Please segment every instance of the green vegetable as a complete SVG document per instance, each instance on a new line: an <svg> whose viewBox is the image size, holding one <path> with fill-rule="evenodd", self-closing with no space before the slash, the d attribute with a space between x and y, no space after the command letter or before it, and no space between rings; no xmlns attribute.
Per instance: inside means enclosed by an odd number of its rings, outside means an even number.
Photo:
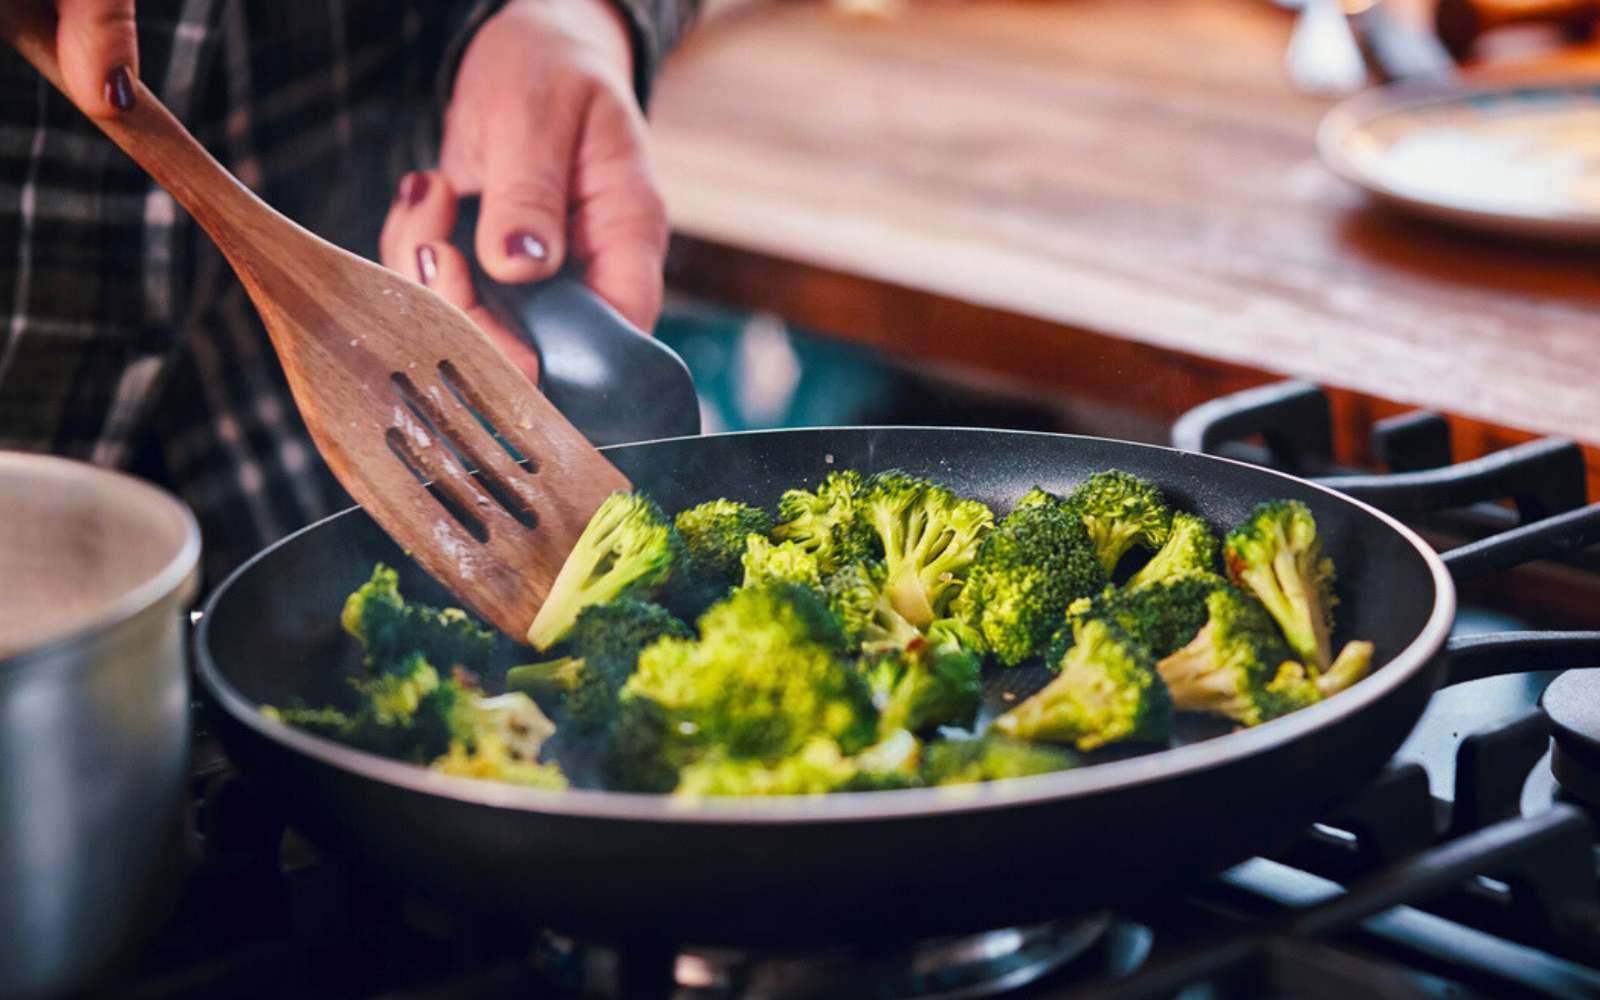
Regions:
<svg viewBox="0 0 1600 1000"><path fill-rule="evenodd" d="M1112 470L1091 475L1064 502L1081 517L1107 574L1112 573L1125 553L1136 545L1153 550L1160 548L1167 540L1171 526L1172 514L1159 489L1147 480L1119 470Z"/></svg>
<svg viewBox="0 0 1600 1000"><path fill-rule="evenodd" d="M923 638L922 634L895 609L885 589L886 571L881 562L859 563L845 565L824 582L824 593L829 607L840 623L848 648L872 652L900 649Z"/></svg>
<svg viewBox="0 0 1600 1000"><path fill-rule="evenodd" d="M364 645L366 666L380 672L394 667L412 653L420 653L428 662L449 668L458 665L474 672L481 672L487 664L496 640L494 633L481 627L465 612L456 608L439 609L405 601L400 593L398 572L382 563L375 565L371 578L347 598L340 618L343 629Z"/></svg>
<svg viewBox="0 0 1600 1000"><path fill-rule="evenodd" d="M996 736L980 739L940 741L929 746L923 751L922 778L927 785L958 785L1048 773L1078 766L1077 758L1068 751Z"/></svg>
<svg viewBox="0 0 1600 1000"><path fill-rule="evenodd" d="M993 524L993 514L981 502L963 499L936 483L894 470L873 476L865 486L861 512L881 542L887 574L886 589L894 608L918 629L945 615L951 602L959 592L979 546Z"/></svg>
<svg viewBox="0 0 1600 1000"><path fill-rule="evenodd" d="M1077 626L1074 644L1063 657L1058 675L1047 686L994 721L994 727L1003 734L1021 738L1073 744L1086 752L1113 742L1165 743L1171 736L1171 700L1148 651L1112 622L1091 618Z"/></svg>
<svg viewBox="0 0 1600 1000"><path fill-rule="evenodd" d="M688 751L719 746L734 757L774 761L794 754L815 736L829 737L847 754L870 744L877 723L864 681L840 656L844 639L835 620L815 592L792 584L740 588L700 618L698 639L662 638L641 653L637 670L623 688L622 700L650 699L667 712L666 743Z"/></svg>
<svg viewBox="0 0 1600 1000"><path fill-rule="evenodd" d="M909 648L870 655L862 660L859 666L879 713L879 731L886 735L897 730L920 732L941 725L971 727L982 697L981 663L976 657L954 646L934 647L922 640Z"/></svg>
<svg viewBox="0 0 1600 1000"><path fill-rule="evenodd" d="M506 677L507 689L538 695L567 694L566 711L575 723L584 730L599 730L608 725L616 710L616 700L622 686L635 669L640 651L663 636L686 638L693 634L687 625L656 604L625 597L605 604L589 606L580 613L568 640L572 655L510 669Z"/></svg>
<svg viewBox="0 0 1600 1000"><path fill-rule="evenodd" d="M1186 576L1216 574L1219 543L1211 528L1203 518L1181 511L1173 512L1170 533L1165 543L1156 553L1126 584L1127 589L1134 590Z"/></svg>
<svg viewBox="0 0 1600 1000"><path fill-rule="evenodd" d="M822 570L816 555L795 542L773 543L764 536L752 534L747 537L745 550L742 557L743 573L742 586L748 587L769 584L791 583L817 590L822 588Z"/></svg>
<svg viewBox="0 0 1600 1000"><path fill-rule="evenodd" d="M986 648L1004 665L1015 665L1041 652L1072 600L1097 593L1109 582L1082 521L1072 511L1057 503L1043 502L1021 505L1005 518L984 538L955 607L957 615L978 631Z"/></svg>
<svg viewBox="0 0 1600 1000"><path fill-rule="evenodd" d="M675 526L698 573L715 577L728 587L738 584L743 574L742 558L745 552L747 538L751 535L769 536L773 531L772 518L762 509L726 499L717 499L680 512L675 519Z"/></svg>
<svg viewBox="0 0 1600 1000"><path fill-rule="evenodd" d="M871 528L860 515L860 504L864 491L864 482L860 474L850 470L830 472L814 492L798 489L787 490L780 499L778 522L771 533L779 541L795 543L816 556L820 573L830 574L849 564L872 560L878 556L881 548Z"/></svg>
<svg viewBox="0 0 1600 1000"><path fill-rule="evenodd" d="M1068 610L1068 624L1053 637L1049 654L1057 664L1073 642L1072 632L1074 624L1093 618L1108 619L1147 648L1157 660L1190 641L1205 623L1208 615L1206 601L1213 591L1227 584L1220 576L1181 576L1134 591L1107 588L1094 598L1075 602Z"/></svg>
<svg viewBox="0 0 1600 1000"><path fill-rule="evenodd" d="M526 636L531 645L543 652L567 636L580 612L590 605L606 603L624 596L647 597L664 583L675 568L687 562L683 542L655 502L639 493L618 492L611 495L596 511L558 573Z"/></svg>
<svg viewBox="0 0 1600 1000"><path fill-rule="evenodd" d="M1296 500L1277 500L1258 505L1244 523L1227 535L1224 552L1228 576L1235 584L1255 595L1277 622L1289 644L1301 661L1320 672L1330 664L1333 621L1335 571L1332 561L1323 555L1322 544L1311 510Z"/></svg>

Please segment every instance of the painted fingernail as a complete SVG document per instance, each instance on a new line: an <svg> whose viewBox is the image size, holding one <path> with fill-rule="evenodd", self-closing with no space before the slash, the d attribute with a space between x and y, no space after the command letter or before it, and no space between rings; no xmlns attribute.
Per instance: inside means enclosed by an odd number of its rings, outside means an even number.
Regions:
<svg viewBox="0 0 1600 1000"><path fill-rule="evenodd" d="M531 233L523 232L514 232L505 238L505 250L508 256L515 257L526 257L542 261L547 257L547 251L545 245Z"/></svg>
<svg viewBox="0 0 1600 1000"><path fill-rule="evenodd" d="M117 111L127 111L133 106L135 93L131 74L127 66L117 66L108 73L104 85L104 97Z"/></svg>
<svg viewBox="0 0 1600 1000"><path fill-rule="evenodd" d="M429 177L424 173L416 171L405 173L399 183L397 193L398 199L407 207L416 206L426 195L430 185Z"/></svg>
<svg viewBox="0 0 1600 1000"><path fill-rule="evenodd" d="M437 277L438 269L437 257L434 248L428 244L422 244L416 249L417 266L421 281L425 285L431 285Z"/></svg>

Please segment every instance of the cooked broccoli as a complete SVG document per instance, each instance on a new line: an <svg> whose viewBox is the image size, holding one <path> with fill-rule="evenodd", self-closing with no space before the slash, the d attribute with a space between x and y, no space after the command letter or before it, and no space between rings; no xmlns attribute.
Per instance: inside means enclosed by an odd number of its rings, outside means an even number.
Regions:
<svg viewBox="0 0 1600 1000"><path fill-rule="evenodd" d="M528 632L527 639L537 649L544 651L566 636L583 608L625 596L647 596L668 579L675 565L686 562L682 540L656 503L639 493L616 492L605 500L588 523L557 575Z"/></svg>
<svg viewBox="0 0 1600 1000"><path fill-rule="evenodd" d="M939 725L969 727L975 718L982 696L981 664L976 656L954 647L934 647L920 639L909 648L869 655L858 664L879 713L879 731L885 735L901 729L917 733Z"/></svg>
<svg viewBox="0 0 1600 1000"><path fill-rule="evenodd" d="M1072 600L1097 593L1109 583L1082 521L1070 510L1058 503L1042 502L1023 505L1005 517L983 541L955 607L957 615L977 629L989 651L1003 664L1013 666L1041 652Z"/></svg>
<svg viewBox="0 0 1600 1000"><path fill-rule="evenodd" d="M982 739L948 740L935 743L926 748L922 756L922 780L929 785L957 785L1041 774L1072 768L1078 764L1077 758L1069 751L991 735Z"/></svg>
<svg viewBox="0 0 1600 1000"><path fill-rule="evenodd" d="M1064 502L1081 517L1107 574L1112 573L1124 554L1135 545L1154 550L1165 544L1170 531L1172 514L1158 487L1146 480L1118 469L1094 474L1076 488Z"/></svg>
<svg viewBox="0 0 1600 1000"><path fill-rule="evenodd" d="M830 609L840 623L848 648L871 652L905 648L909 644L922 638L922 634L894 609L884 588L887 573L881 562L849 563L827 578L823 589Z"/></svg>
<svg viewBox="0 0 1600 1000"><path fill-rule="evenodd" d="M1318 698L1313 677L1308 679L1268 613L1257 600L1229 585L1218 586L1205 598L1206 623L1187 644L1159 660L1157 666L1177 708L1223 715L1250 727L1302 707Z"/></svg>
<svg viewBox="0 0 1600 1000"><path fill-rule="evenodd" d="M561 790L570 786L558 764L530 762L512 757L502 742L494 738L481 739L471 750L462 742L453 743L446 754L434 760L430 766L435 771L445 774L551 790Z"/></svg>
<svg viewBox="0 0 1600 1000"><path fill-rule="evenodd" d="M1136 590L1161 582L1191 575L1214 575L1217 571L1218 541L1207 522L1198 516L1177 510L1172 517L1171 530L1166 542L1126 584L1127 589Z"/></svg>
<svg viewBox="0 0 1600 1000"><path fill-rule="evenodd" d="M887 574L887 590L893 606L918 629L945 615L952 599L958 594L977 549L993 523L993 515L982 502L960 498L942 486L895 470L873 476L866 484L861 512L882 543Z"/></svg>
<svg viewBox="0 0 1600 1000"><path fill-rule="evenodd" d="M684 623L656 604L625 597L582 610L569 636L570 656L512 668L506 674L506 688L531 694L567 693L566 711L581 728L588 730L603 728L614 713L617 693L636 667L639 651L663 636L687 638L693 633Z"/></svg>
<svg viewBox="0 0 1600 1000"><path fill-rule="evenodd" d="M1013 511L1035 506L1052 506L1061 504L1063 499L1036 485L1021 497L1014 506Z"/></svg>
<svg viewBox="0 0 1600 1000"><path fill-rule="evenodd" d="M683 769L674 793L679 797L724 796L791 795L819 794L837 790L857 776L857 768L833 739L815 736L796 753L773 762L755 758L739 758L719 746Z"/></svg>
<svg viewBox="0 0 1600 1000"><path fill-rule="evenodd" d="M1172 703L1148 651L1112 622L1090 618L1076 627L1074 644L1064 656L1058 675L1044 688L994 721L995 728L1006 735L1028 739L1071 743L1084 752L1117 741L1160 743L1170 738Z"/></svg>
<svg viewBox="0 0 1600 1000"><path fill-rule="evenodd" d="M704 750L699 741L692 739L694 732L675 729L668 712L655 702L645 697L623 696L618 699L615 718L603 734L600 769L603 787L624 791L655 793L671 792L679 781L679 769L692 761Z"/></svg>
<svg viewBox="0 0 1600 1000"><path fill-rule="evenodd" d="M365 649L367 666L380 672L397 664L410 653L420 653L432 664L448 667L459 665L474 672L481 672L487 664L495 643L494 633L481 627L463 610L452 608L440 609L405 601L400 593L398 572L379 562L370 579L347 598L340 618L345 631L360 641Z"/></svg>
<svg viewBox="0 0 1600 1000"><path fill-rule="evenodd" d="M912 733L902 729L890 732L873 745L855 755L851 760L857 772L840 790L847 791L883 790L912 787L921 784L920 767L922 744Z"/></svg>
<svg viewBox="0 0 1600 1000"><path fill-rule="evenodd" d="M697 573L713 576L728 587L737 584L743 575L742 559L746 548L746 539L752 534L766 536L772 534L773 520L764 510L727 499L717 499L680 512L675 519L675 524Z"/></svg>
<svg viewBox="0 0 1600 1000"><path fill-rule="evenodd" d="M871 526L858 514L865 484L859 473L849 470L830 472L814 492L798 489L788 490L780 497L778 523L770 532L778 541L794 542L817 556L820 572L830 574L847 565L876 558L880 548Z"/></svg>
<svg viewBox="0 0 1600 1000"><path fill-rule="evenodd" d="M1103 618L1113 622L1148 649L1153 657L1159 659L1189 642L1208 620L1207 599L1217 588L1227 586L1226 581L1215 575L1196 575L1176 578L1133 591L1108 588L1092 600L1076 602L1068 610L1069 625L1064 643L1057 651L1061 655L1071 644L1071 624L1091 618Z"/></svg>
<svg viewBox="0 0 1600 1000"><path fill-rule="evenodd" d="M844 639L835 620L815 592L792 584L739 588L699 619L699 639L662 638L641 653L637 670L624 686L621 700L646 698L660 705L669 716L668 743L724 747L733 757L775 760L792 755L814 736L832 737L848 754L870 743L876 727L876 717L863 679L840 657Z"/></svg>
<svg viewBox="0 0 1600 1000"><path fill-rule="evenodd" d="M988 649L981 633L970 624L956 617L947 617L935 620L927 628L925 633L928 643L935 647L947 647L962 650L980 659L987 655Z"/></svg>
<svg viewBox="0 0 1600 1000"><path fill-rule="evenodd" d="M1334 600L1333 590L1335 573L1332 561L1323 555L1321 542L1311 510L1296 500L1276 500L1258 505L1244 523L1227 535L1224 548L1228 575L1233 582L1256 596L1274 618L1299 659L1319 672L1330 666Z"/></svg>
<svg viewBox="0 0 1600 1000"><path fill-rule="evenodd" d="M764 536L752 534L747 537L745 550L742 557L743 571L743 587L774 583L793 583L817 590L822 588L822 571L816 555L794 542L773 543Z"/></svg>

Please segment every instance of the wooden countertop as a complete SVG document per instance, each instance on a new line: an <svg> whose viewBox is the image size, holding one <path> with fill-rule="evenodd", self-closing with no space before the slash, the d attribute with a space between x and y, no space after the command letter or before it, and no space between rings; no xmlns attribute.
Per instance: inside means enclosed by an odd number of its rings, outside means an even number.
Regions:
<svg viewBox="0 0 1600 1000"><path fill-rule="evenodd" d="M1205 397L1275 376L1302 376L1342 390L1373 414L1419 405L1457 416L1487 442L1552 432L1600 446L1600 252L1520 246L1410 223L1373 208L1317 162L1312 134L1328 102L1292 93L1280 69L1292 17L1263 0L914 0L901 17L877 23L844 18L815 3L757 4L708 21L667 66L653 107L654 151L677 235L673 280L690 289L772 309L796 321L938 364L958 364L1168 417Z"/></svg>

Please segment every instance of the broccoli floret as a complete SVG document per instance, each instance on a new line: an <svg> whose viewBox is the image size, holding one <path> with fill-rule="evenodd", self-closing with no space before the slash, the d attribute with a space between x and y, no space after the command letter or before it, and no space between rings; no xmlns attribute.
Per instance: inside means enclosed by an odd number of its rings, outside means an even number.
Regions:
<svg viewBox="0 0 1600 1000"><path fill-rule="evenodd" d="M873 745L850 759L857 773L838 790L844 791L886 790L913 787L921 784L920 768L922 744L912 733L902 729L890 732Z"/></svg>
<svg viewBox="0 0 1600 1000"><path fill-rule="evenodd" d="M1072 600L1097 593L1109 583L1081 519L1058 503L1042 502L1019 507L999 522L983 541L956 604L957 615L977 629L989 651L1003 664L1013 666L1041 652Z"/></svg>
<svg viewBox="0 0 1600 1000"><path fill-rule="evenodd" d="M1126 584L1127 590L1136 590L1158 583L1192 575L1216 575L1219 541L1204 519L1186 512L1178 511L1173 514L1170 533L1165 543L1156 553Z"/></svg>
<svg viewBox="0 0 1600 1000"><path fill-rule="evenodd" d="M680 768L693 761L703 750L691 731L676 730L668 712L650 698L624 695L617 700L615 718L603 735L600 770L604 787L624 791L652 793L672 792L678 782Z"/></svg>
<svg viewBox="0 0 1600 1000"><path fill-rule="evenodd" d="M818 737L809 741L795 754L774 762L733 756L719 746L683 769L674 793L678 797L788 795L820 794L837 790L857 776L857 768L833 739Z"/></svg>
<svg viewBox="0 0 1600 1000"><path fill-rule="evenodd" d="M1018 500L1013 509L1018 510L1036 506L1052 506L1061 504L1063 499L1037 485L1033 487Z"/></svg>
<svg viewBox="0 0 1600 1000"><path fill-rule="evenodd" d="M457 665L480 673L488 663L495 641L494 633L481 626L462 610L453 608L440 609L405 601L400 593L398 572L379 562L370 579L347 598L340 618L345 631L360 641L365 649L367 667L380 672L400 664L409 653L420 653L428 662L448 668Z"/></svg>
<svg viewBox="0 0 1600 1000"><path fill-rule="evenodd" d="M746 539L752 534L766 536L772 533L773 521L764 510L727 499L717 499L680 512L675 519L675 526L683 541L697 573L714 576L727 588L739 583L743 573L742 559L746 548Z"/></svg>
<svg viewBox="0 0 1600 1000"><path fill-rule="evenodd" d="M1066 652L1057 677L1041 690L994 721L995 728L1008 736L1045 741L1071 743L1084 752L1116 741L1159 743L1169 740L1173 706L1148 650L1111 622L1091 618L1077 626L1074 645Z"/></svg>
<svg viewBox="0 0 1600 1000"><path fill-rule="evenodd" d="M820 572L830 574L847 565L872 559L878 555L879 547L873 530L859 514L865 484L859 473L851 470L830 472L814 492L797 489L788 490L780 497L778 522L771 532L778 541L794 542L817 556Z"/></svg>
<svg viewBox="0 0 1600 1000"><path fill-rule="evenodd" d="M993 523L993 515L982 502L962 499L938 484L895 470L873 476L866 485L861 512L881 541L887 573L887 589L892 605L918 629L945 615L951 601L959 593L978 548Z"/></svg>
<svg viewBox="0 0 1600 1000"><path fill-rule="evenodd" d="M636 667L639 651L663 636L686 638L693 634L685 624L658 605L626 597L604 604L590 606L580 613L568 640L572 655L510 669L505 677L507 689L537 695L566 693L566 711L582 730L604 729L614 712L617 693Z"/></svg>
<svg viewBox="0 0 1600 1000"><path fill-rule="evenodd" d="M981 633L968 622L952 616L936 620L928 626L925 633L928 643L935 647L945 647L962 650L980 659L987 655L988 651L987 645Z"/></svg>
<svg viewBox="0 0 1600 1000"><path fill-rule="evenodd" d="M530 762L514 758L500 740L490 738L481 740L469 750L462 742L453 743L447 753L432 762L431 769L440 773L462 777L496 781L527 787L561 791L570 785L557 764Z"/></svg>
<svg viewBox="0 0 1600 1000"><path fill-rule="evenodd" d="M1106 573L1111 574L1125 553L1135 545L1154 550L1165 544L1170 531L1172 514L1160 490L1146 480L1118 469L1094 474L1077 487L1065 501L1082 519Z"/></svg>
<svg viewBox="0 0 1600 1000"><path fill-rule="evenodd" d="M1077 767L1078 760L1070 751L992 736L981 739L940 741L926 748L922 756L922 781L930 785L959 785L1047 773Z"/></svg>
<svg viewBox="0 0 1600 1000"><path fill-rule="evenodd" d="M675 567L687 561L681 539L658 506L640 493L616 492L605 500L588 523L557 575L528 632L527 639L537 649L544 651L566 636L583 608L628 596L646 597L666 581Z"/></svg>
<svg viewBox="0 0 1600 1000"><path fill-rule="evenodd" d="M1244 523L1227 535L1224 548L1228 578L1257 597L1279 625L1290 646L1301 661L1320 672L1330 665L1333 621L1335 569L1331 560L1323 555L1322 545L1311 510L1296 500L1276 500L1258 505Z"/></svg>
<svg viewBox="0 0 1600 1000"><path fill-rule="evenodd" d="M905 649L881 653L864 658L859 665L879 714L879 731L886 735L898 730L920 732L939 725L969 727L975 718L982 696L981 664L976 656L954 647L934 647L922 640Z"/></svg>
<svg viewBox="0 0 1600 1000"><path fill-rule="evenodd" d="M747 537L745 550L742 557L744 587L775 583L793 583L819 591L822 587L822 571L816 555L794 542L773 543L763 535L752 534Z"/></svg>
<svg viewBox="0 0 1600 1000"><path fill-rule="evenodd" d="M886 570L880 562L848 564L827 578L824 584L824 592L829 607L841 625L848 648L870 652L900 649L922 638L922 634L895 610L885 590Z"/></svg>
<svg viewBox="0 0 1600 1000"><path fill-rule="evenodd" d="M847 754L870 744L877 721L864 681L840 656L844 639L835 620L815 592L790 584L739 589L700 618L698 640L664 638L642 651L637 670L624 686L622 700L646 698L660 705L668 714L667 741L684 746L721 746L734 757L774 761L794 754L814 736L833 738Z"/></svg>
<svg viewBox="0 0 1600 1000"><path fill-rule="evenodd" d="M1059 654L1071 646L1071 624L1092 618L1103 618L1113 622L1148 649L1153 657L1160 659L1189 642L1208 620L1207 600L1216 589L1227 586L1226 581L1215 575L1177 577L1133 591L1108 588L1092 600L1077 602L1068 609L1069 624Z"/></svg>
<svg viewBox="0 0 1600 1000"><path fill-rule="evenodd" d="M1313 679L1307 677L1265 609L1254 598L1228 585L1215 588L1205 600L1206 622L1190 642L1159 660L1156 667L1167 684L1176 708L1223 715L1245 725L1255 725L1307 705L1318 698Z"/></svg>

